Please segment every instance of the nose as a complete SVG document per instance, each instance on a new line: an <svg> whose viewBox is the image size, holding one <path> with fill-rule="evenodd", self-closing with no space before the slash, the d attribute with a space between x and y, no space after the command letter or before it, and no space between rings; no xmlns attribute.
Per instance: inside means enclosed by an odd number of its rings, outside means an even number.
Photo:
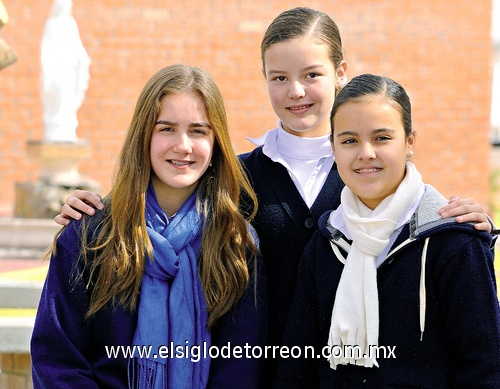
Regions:
<svg viewBox="0 0 500 389"><path fill-rule="evenodd" d="M175 144L173 148L175 152L182 153L191 153L192 149L192 142L187 133L178 133Z"/></svg>
<svg viewBox="0 0 500 389"><path fill-rule="evenodd" d="M294 99L299 99L305 96L305 89L302 83L298 81L292 81L289 88L288 97Z"/></svg>
<svg viewBox="0 0 500 389"><path fill-rule="evenodd" d="M361 145L358 155L358 159L363 160L375 159L376 158L376 154L374 148L371 143L367 142L366 142L362 144Z"/></svg>

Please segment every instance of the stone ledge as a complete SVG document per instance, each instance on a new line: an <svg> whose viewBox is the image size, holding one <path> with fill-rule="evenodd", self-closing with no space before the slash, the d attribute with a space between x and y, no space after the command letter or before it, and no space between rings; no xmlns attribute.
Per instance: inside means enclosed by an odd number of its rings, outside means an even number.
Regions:
<svg viewBox="0 0 500 389"><path fill-rule="evenodd" d="M38 308L38 306L44 282L42 281L27 281L5 280L0 280L0 307L5 308Z"/></svg>
<svg viewBox="0 0 500 389"><path fill-rule="evenodd" d="M61 226L56 223L51 219L34 219L12 218L0 218L0 251L11 252L26 250L31 253L38 253L42 252L52 244L55 234L60 230Z"/></svg>
<svg viewBox="0 0 500 389"><path fill-rule="evenodd" d="M78 161L91 157L91 151L88 141L66 142L37 141L27 141L27 150L29 155L34 158L39 158L43 159L60 161L61 159L65 159Z"/></svg>
<svg viewBox="0 0 500 389"><path fill-rule="evenodd" d="M30 248L8 247L0 247L0 259L41 259L44 255L48 246L47 247L39 248Z"/></svg>
<svg viewBox="0 0 500 389"><path fill-rule="evenodd" d="M22 317L18 318L14 317L0 317L0 353L29 353L30 349L30 341L34 325L35 317Z"/></svg>

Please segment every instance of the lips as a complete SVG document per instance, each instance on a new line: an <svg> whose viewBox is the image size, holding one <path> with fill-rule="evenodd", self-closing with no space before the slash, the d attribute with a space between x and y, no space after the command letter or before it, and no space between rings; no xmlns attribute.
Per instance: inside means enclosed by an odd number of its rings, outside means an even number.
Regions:
<svg viewBox="0 0 500 389"><path fill-rule="evenodd" d="M365 174L375 173L380 171L383 169L379 168L363 168L361 169L356 169L354 170L356 173Z"/></svg>
<svg viewBox="0 0 500 389"><path fill-rule="evenodd" d="M305 105L295 106L291 106L287 108L288 110L293 111L299 111L307 109L313 105L311 104L303 104Z"/></svg>
<svg viewBox="0 0 500 389"><path fill-rule="evenodd" d="M190 161L186 161L172 160L166 160L170 163L175 166L182 167L191 165L195 162Z"/></svg>

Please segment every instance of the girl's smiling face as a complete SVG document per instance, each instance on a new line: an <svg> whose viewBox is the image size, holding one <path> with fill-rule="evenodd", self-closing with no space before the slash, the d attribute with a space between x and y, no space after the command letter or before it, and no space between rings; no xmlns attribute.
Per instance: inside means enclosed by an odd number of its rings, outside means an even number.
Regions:
<svg viewBox="0 0 500 389"><path fill-rule="evenodd" d="M161 110L152 133L150 148L151 163L154 174L152 178L155 191L158 197L174 196L176 198L187 198L195 189L199 180L208 168L211 160L214 144L214 135L208 120L204 104L200 96L194 93L166 94L161 101Z"/></svg>
<svg viewBox="0 0 500 389"><path fill-rule="evenodd" d="M330 134L330 123L329 116L335 97L336 86L343 85L346 80L346 70L347 66L345 60L336 70L329 54L329 47L325 44L319 44L311 38L293 39L273 44L265 51L264 58L265 70L264 70L270 98L274 111L281 121L285 130L293 135L305 137L316 137Z"/></svg>
<svg viewBox="0 0 500 389"><path fill-rule="evenodd" d="M395 192L404 177L406 160L415 142L415 135L406 136L401 112L384 97L375 95L369 95L362 98L346 102L339 106L333 119L334 131L332 145L339 173L344 182L360 199L369 209L375 209L382 200Z"/></svg>

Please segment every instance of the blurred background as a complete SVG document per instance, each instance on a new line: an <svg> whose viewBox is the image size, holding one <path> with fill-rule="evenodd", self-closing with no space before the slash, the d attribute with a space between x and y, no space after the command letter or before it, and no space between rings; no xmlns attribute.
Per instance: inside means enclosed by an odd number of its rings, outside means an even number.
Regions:
<svg viewBox="0 0 500 389"><path fill-rule="evenodd" d="M320 9L328 13L338 24L343 38L349 77L368 72L386 75L400 82L409 92L414 108L414 126L419 135L416 162L426 181L434 185L447 196L472 197L486 207L490 207L492 141L499 141L499 109L492 109L493 70L495 55L492 35L493 0L482 0L471 3L465 0L404 2L393 0L312 1L275 1L259 0L240 2L186 0L182 2L150 0L75 0L72 13L78 24L81 38L91 60L89 89L78 115L77 137L90 142L91 155L79 165L81 173L97 181L105 195L109 189L115 161L137 98L146 80L161 67L178 62L200 65L214 76L226 99L235 151L239 153L253 148L245 138L262 134L277 123L268 98L260 58L260 41L267 26L281 11L299 5ZM39 166L26 152L26 143L42 139L43 129L40 90L40 47L44 25L50 14L52 0L3 0L11 21L0 30L1 36L17 54L18 60L0 71L0 183L0 215L11 216L15 207L15 183L38 180ZM492 129L492 112L495 112L496 130Z"/></svg>

